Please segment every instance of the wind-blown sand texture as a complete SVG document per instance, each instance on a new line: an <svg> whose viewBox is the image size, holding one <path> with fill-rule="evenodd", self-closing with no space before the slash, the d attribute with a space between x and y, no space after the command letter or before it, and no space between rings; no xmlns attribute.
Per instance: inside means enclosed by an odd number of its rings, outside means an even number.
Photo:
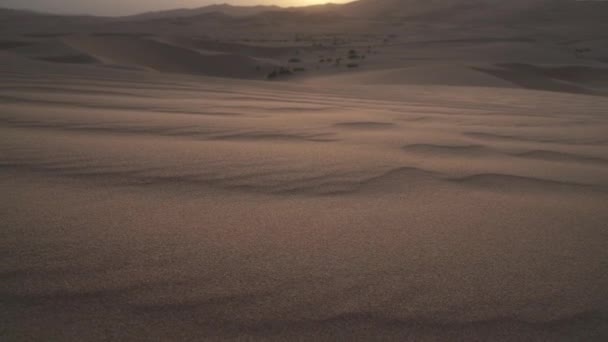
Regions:
<svg viewBox="0 0 608 342"><path fill-rule="evenodd" d="M239 64L264 60L264 68L279 64L285 42L245 48L249 55L241 55L243 43L207 41L206 45L186 37L97 36L80 32L64 37L7 36L0 46L0 297L1 339L7 341L395 340L430 341L600 341L608 339L608 105L605 68L596 59L580 61L555 47L525 46L520 59L496 58L490 53L521 42L450 42L451 48L432 40L396 43L355 71L327 69L280 81L265 81L254 68L232 69L232 57L214 59L219 52L237 56ZM435 55L438 60L397 60L402 55ZM538 51L545 48L556 63L539 63ZM319 55L303 48L300 56Z"/></svg>

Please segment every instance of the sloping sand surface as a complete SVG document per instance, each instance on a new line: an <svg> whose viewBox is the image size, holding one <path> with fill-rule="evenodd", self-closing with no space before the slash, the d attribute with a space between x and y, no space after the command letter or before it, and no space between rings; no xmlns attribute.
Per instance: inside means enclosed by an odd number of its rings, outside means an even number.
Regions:
<svg viewBox="0 0 608 342"><path fill-rule="evenodd" d="M175 37L168 40L168 41L177 45L184 46L188 48L206 51L212 51L256 57L265 58L273 58L286 56L298 48L266 46L258 46L231 42L215 41L207 39L201 39L186 37Z"/></svg>
<svg viewBox="0 0 608 342"><path fill-rule="evenodd" d="M509 87L513 87L514 84L497 77L495 77L466 66L432 64L413 67L397 69L365 71L349 74L334 75L321 78L315 78L314 81L330 82L342 84L389 85L409 84L428 85L451 85L470 86Z"/></svg>
<svg viewBox="0 0 608 342"><path fill-rule="evenodd" d="M114 18L50 15L0 9L0 341L608 341L608 58L606 2L557 0L363 0L345 5L322 5L299 9L249 8L222 6Z"/></svg>
<svg viewBox="0 0 608 342"><path fill-rule="evenodd" d="M608 68L595 68L583 66L567 66L547 67L524 64L500 64L495 68L478 68L476 69L504 79L513 83L527 88L544 90L607 95L606 89L608 86ZM600 88L594 91L593 88Z"/></svg>
<svg viewBox="0 0 608 342"><path fill-rule="evenodd" d="M224 54L203 55L191 50L153 40L136 37L106 36L88 36L86 37L72 37L64 39L69 45L83 52L112 64L116 64L143 67L158 71L191 74L240 78L248 78L261 77L255 68L264 64L244 55Z"/></svg>
<svg viewBox="0 0 608 342"><path fill-rule="evenodd" d="M2 282L1 297L5 340L186 340L446 340L602 340L608 337L607 313L608 171L608 98L508 88L389 84L377 86L245 81L138 72L63 63L50 64L3 55L0 64L0 158ZM73 40L72 44L97 56L135 58L124 51L134 40ZM159 47L147 42L135 47Z"/></svg>

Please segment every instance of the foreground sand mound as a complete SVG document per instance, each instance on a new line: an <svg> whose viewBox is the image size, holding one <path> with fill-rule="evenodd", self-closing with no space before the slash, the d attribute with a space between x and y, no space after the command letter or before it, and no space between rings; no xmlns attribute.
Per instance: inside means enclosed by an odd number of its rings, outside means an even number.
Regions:
<svg viewBox="0 0 608 342"><path fill-rule="evenodd" d="M497 0L363 0L375 8L410 10L407 4L418 4L434 16L426 25L381 14L378 20L278 13L239 19L213 14L177 20L82 19L84 25L51 16L38 23L31 14L0 20L0 171L0 336L2 341L554 341L608 341L608 229L608 97L587 95L604 91L603 30L590 34L571 33L580 25L564 25L563 35L537 20L533 29L492 23L490 27L445 25L435 8L454 3ZM269 66L281 61L297 74L271 82L237 78L262 78L268 69L253 72L265 57ZM352 59L351 48L366 54Z"/></svg>
<svg viewBox="0 0 608 342"><path fill-rule="evenodd" d="M205 55L189 49L139 37L127 36L78 36L65 39L67 44L106 63L142 67L162 72L167 72L204 75L221 77L242 78L260 78L264 75L255 69L264 64L252 58L234 54L213 54Z"/></svg>
<svg viewBox="0 0 608 342"><path fill-rule="evenodd" d="M607 250L608 194L608 98L522 89L422 85L325 87L291 82L265 82L140 72L65 63L47 63L0 52L0 243L3 263L0 269L0 311L3 315L2 341L236 341L606 341L608 336Z"/></svg>

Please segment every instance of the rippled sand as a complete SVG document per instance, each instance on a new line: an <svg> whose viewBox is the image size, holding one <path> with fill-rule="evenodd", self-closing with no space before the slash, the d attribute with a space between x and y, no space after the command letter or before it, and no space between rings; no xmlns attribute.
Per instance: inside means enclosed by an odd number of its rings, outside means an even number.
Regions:
<svg viewBox="0 0 608 342"><path fill-rule="evenodd" d="M44 64L5 57L0 65L0 214L2 339L7 341L198 340L371 340L602 340L608 338L608 122L606 97L518 89L403 85L379 87L229 80Z"/></svg>

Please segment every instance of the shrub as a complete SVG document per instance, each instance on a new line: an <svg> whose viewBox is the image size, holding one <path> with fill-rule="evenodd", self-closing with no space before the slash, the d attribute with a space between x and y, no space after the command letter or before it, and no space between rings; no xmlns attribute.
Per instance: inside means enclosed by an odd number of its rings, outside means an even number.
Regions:
<svg viewBox="0 0 608 342"><path fill-rule="evenodd" d="M350 68L355 68L359 67L359 65L355 63L351 63L347 64L347 67Z"/></svg>
<svg viewBox="0 0 608 342"><path fill-rule="evenodd" d="M352 60L357 59L361 58L360 57L357 51L353 49L350 49L348 53L348 58Z"/></svg>
<svg viewBox="0 0 608 342"><path fill-rule="evenodd" d="M277 77L278 75L277 71L275 70L274 70L267 75L267 79L273 79Z"/></svg>
<svg viewBox="0 0 608 342"><path fill-rule="evenodd" d="M290 58L288 61L288 63L301 63L301 60L298 58Z"/></svg>
<svg viewBox="0 0 608 342"><path fill-rule="evenodd" d="M290 69L284 67L280 67L278 72L279 72L280 75L287 75L292 74L291 70L288 70Z"/></svg>

